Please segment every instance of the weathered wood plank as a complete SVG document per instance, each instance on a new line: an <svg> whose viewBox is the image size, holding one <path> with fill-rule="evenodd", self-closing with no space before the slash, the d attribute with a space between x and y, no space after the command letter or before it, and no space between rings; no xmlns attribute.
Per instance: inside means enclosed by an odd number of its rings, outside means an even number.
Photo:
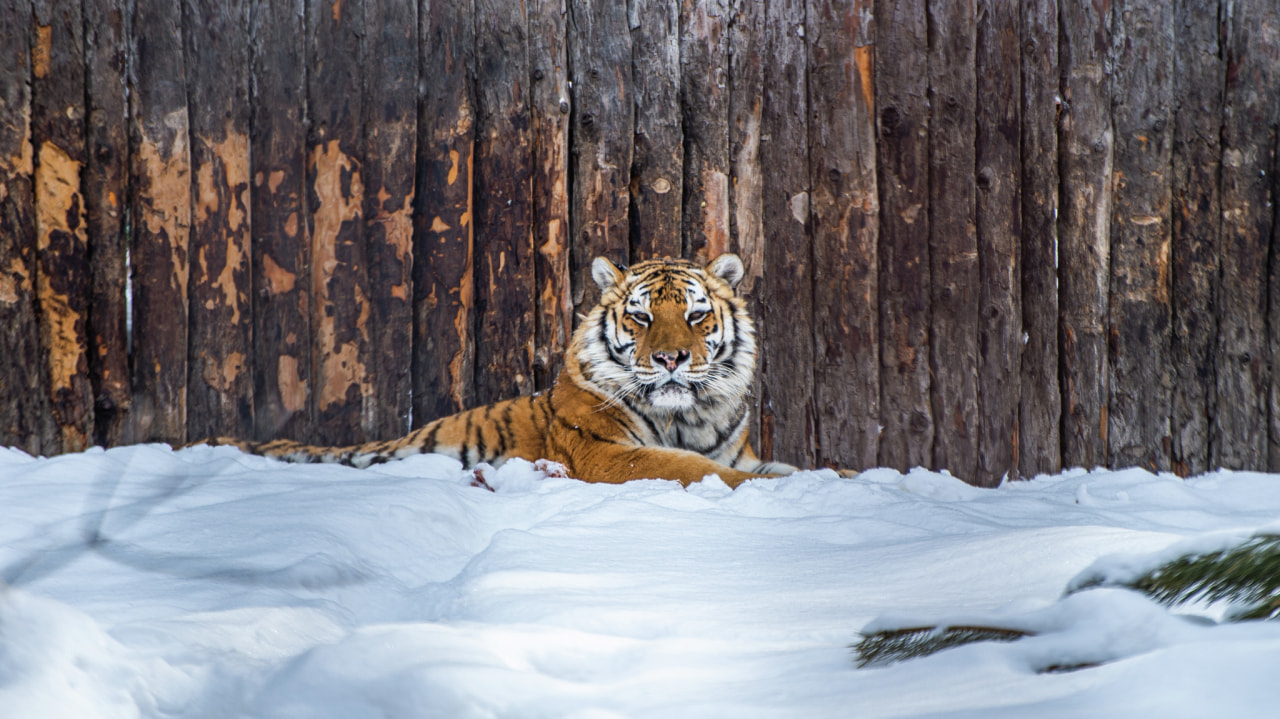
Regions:
<svg viewBox="0 0 1280 719"><path fill-rule="evenodd" d="M877 352L879 332L877 312L879 211L876 177L874 118L877 94L874 79L875 29L872 2L811 0L807 9L809 108L810 219L812 223L814 286L822 289L814 295L814 391L817 464L856 468L874 466L878 452L880 381Z"/></svg>
<svg viewBox="0 0 1280 719"><path fill-rule="evenodd" d="M978 304L977 448L976 471L971 481L980 486L996 486L1005 478L1019 477L1019 412L1022 339L1021 248L1022 244L1020 170L1021 117L1020 112L1021 53L1017 0L981 0L977 3L975 40L976 82L976 184L975 211L979 277Z"/></svg>
<svg viewBox="0 0 1280 719"><path fill-rule="evenodd" d="M38 0L34 4L34 35L32 39L32 104L31 129L35 155L34 185L37 272L36 277L40 339L54 420L58 430L58 451L79 451L90 445L93 429L93 402L88 370L88 312L92 281L81 175L87 158L84 121L85 113L84 37L80 3L66 0Z"/></svg>
<svg viewBox="0 0 1280 719"><path fill-rule="evenodd" d="M1063 4L1059 22L1061 37L1059 60L1062 74L1062 111L1059 134L1062 211L1059 224L1061 359L1064 404L1062 432L1064 465L1090 467L1107 465L1107 415L1108 379L1105 328L1107 316L1113 137L1110 118L1110 83L1105 69L1110 45L1109 9L1087 4Z"/></svg>
<svg viewBox="0 0 1280 719"><path fill-rule="evenodd" d="M312 347L314 437L321 443L344 444L365 440L372 432L373 397L369 291L363 215L364 206L361 59L360 36L363 31L363 2L356 0L308 0L307 12L308 73L307 204L312 257L311 274Z"/></svg>
<svg viewBox="0 0 1280 719"><path fill-rule="evenodd" d="M587 312L598 300L600 294L590 276L590 266L595 256L606 256L616 263L627 264L629 249L630 168L632 163L635 109L632 82L632 54L625 3L609 0L586 0L570 4L568 35L569 68L573 91L571 122L571 196L570 200L572 293L575 312Z"/></svg>
<svg viewBox="0 0 1280 719"><path fill-rule="evenodd" d="M423 84L418 120L418 153L414 221L414 296L413 423L415 427L472 405L475 356L472 199L475 132L475 101L469 81L474 61L473 4L466 0L452 3L430 3L420 14L420 74Z"/></svg>
<svg viewBox="0 0 1280 719"><path fill-rule="evenodd" d="M133 400L131 416L135 441L186 441L189 242L192 191L186 78L181 27L181 6L164 0L139 0L134 5L131 40L130 89L130 165L133 285Z"/></svg>
<svg viewBox="0 0 1280 719"><path fill-rule="evenodd" d="M126 218L128 155L126 76L128 49L124 7L110 0L87 0L83 3L86 57L87 162L84 173L84 188L92 277L89 366L95 401L94 442L105 447L127 443L128 411L131 403L129 366L126 292L128 281Z"/></svg>
<svg viewBox="0 0 1280 719"><path fill-rule="evenodd" d="M876 70L878 187L880 208L879 289L881 361L880 380L882 434L878 454L879 464L901 470L931 464L935 429L930 398L929 349L930 310L929 207L929 135L927 19L923 0L880 3L877 8L877 52L892 62L882 62Z"/></svg>
<svg viewBox="0 0 1280 719"><path fill-rule="evenodd" d="M635 139L631 173L631 256L636 261L666 256L679 257L682 251L682 213L684 178L684 139L681 107L680 4L663 0L630 0L629 7L632 46L635 117Z"/></svg>
<svg viewBox="0 0 1280 719"><path fill-rule="evenodd" d="M762 458L807 467L815 465L813 387L813 293L804 289L813 287L812 247L809 232L809 157L808 153L807 56L803 34L805 0L784 0L766 5L764 52L769 59L763 69L760 164L769 177L762 189L762 226L766 240L764 251L766 270L762 278L757 318L761 385L759 454Z"/></svg>
<svg viewBox="0 0 1280 719"><path fill-rule="evenodd" d="M476 0L476 62L477 114L475 182L476 264L477 355L476 402L483 404L533 392L533 356L536 328L534 310L536 303L533 236L531 231L533 158L528 89L531 76L528 55L527 22L523 6L499 0Z"/></svg>
<svg viewBox="0 0 1280 719"><path fill-rule="evenodd" d="M1213 310L1218 290L1221 209L1218 180L1222 161L1221 134L1225 69L1220 47L1219 0L1179 0L1175 1L1174 104L1172 147L1172 328L1171 362L1175 377L1171 402L1172 466L1182 477L1210 470L1210 422L1216 411L1213 359L1218 320Z"/></svg>
<svg viewBox="0 0 1280 719"><path fill-rule="evenodd" d="M51 453L57 448L51 411L47 376L43 369L36 312L36 231L34 187L34 157L31 133L32 9L28 0L17 0L0 7L0 119L0 206L0 446L14 446L32 454Z"/></svg>
<svg viewBox="0 0 1280 719"><path fill-rule="evenodd" d="M1115 136L1112 201L1108 360L1109 372L1108 450L1111 466L1140 466L1155 471L1169 471L1172 445L1170 426L1172 385L1171 356L1171 172L1173 17L1171 4L1120 0L1114 7L1112 97L1110 104Z"/></svg>
<svg viewBox="0 0 1280 719"><path fill-rule="evenodd" d="M365 57L363 81L365 133L364 181L365 185L364 211L370 293L371 365L374 404L370 431L372 438L389 439L403 435L410 428L412 395L411 376L413 320L412 291L414 166L417 140L418 18L416 0L366 0L364 21Z"/></svg>
<svg viewBox="0 0 1280 719"><path fill-rule="evenodd" d="M310 251L306 218L306 127L304 122L306 62L302 0L287 2L253 0L251 7L251 46L254 96L250 138L251 165L253 326L254 354L254 436L260 440L273 438L310 439L312 423L309 409L312 384L310 358Z"/></svg>
<svg viewBox="0 0 1280 719"><path fill-rule="evenodd" d="M973 6L966 3L929 3L929 95L932 112L929 140L929 249L931 280L930 366L932 374L931 397L935 427L932 467L946 469L966 481L974 481L977 470L977 398L979 274L975 215L974 169L975 165L975 19Z"/></svg>
<svg viewBox="0 0 1280 719"><path fill-rule="evenodd" d="M565 0L532 0L529 4L529 52L532 77L530 110L535 161L533 180L533 241L536 249L535 270L537 281L537 340L534 361L535 386L539 389L550 388L563 366L563 356L573 329L573 306L570 289L568 138L570 105L569 100Z"/></svg>
<svg viewBox="0 0 1280 719"><path fill-rule="evenodd" d="M733 251L730 232L729 178L730 174L729 119L729 0L683 0L680 7L681 105L683 116L684 154L683 207L682 214L683 256L704 264L725 251Z"/></svg>
<svg viewBox="0 0 1280 719"><path fill-rule="evenodd" d="M212 436L249 436L253 429L252 316L250 274L250 137L248 11L246 2L215 0L191 0L183 5L186 11L184 34L188 75L187 94L192 111L190 116L194 211L190 239L191 264L189 322L188 431L192 438Z"/></svg>
<svg viewBox="0 0 1280 719"><path fill-rule="evenodd" d="M763 174L760 153L762 109L764 4L750 0L730 0L728 76L729 102L729 154L730 162L729 195L731 248L743 259L745 274L736 291L747 298L753 317L759 317L764 298L759 291L765 268L765 241L762 222ZM761 408L760 376L757 371L750 394L752 409L748 438L754 447L759 444Z"/></svg>
<svg viewBox="0 0 1280 719"><path fill-rule="evenodd" d="M1231 5L1225 19L1225 47L1226 75L1222 137L1221 200L1222 204L1221 249L1221 288L1216 306L1219 329L1216 364L1218 399L1210 461L1212 467L1261 470L1267 468L1267 262L1273 227L1273 177L1277 114L1276 89L1280 86L1279 37L1275 20L1277 8L1265 0L1249 0Z"/></svg>
<svg viewBox="0 0 1280 719"><path fill-rule="evenodd" d="M1021 280L1023 348L1021 361L1017 451L1020 476L1033 477L1040 473L1055 473L1061 470L1062 446L1061 440L1062 396L1059 369L1058 236L1058 114L1061 107L1057 4L1055 0L1021 0L1021 174Z"/></svg>

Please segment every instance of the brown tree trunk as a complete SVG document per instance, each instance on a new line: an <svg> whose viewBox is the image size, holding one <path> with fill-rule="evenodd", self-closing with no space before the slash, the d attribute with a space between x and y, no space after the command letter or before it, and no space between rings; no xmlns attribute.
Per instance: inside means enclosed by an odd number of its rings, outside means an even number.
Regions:
<svg viewBox="0 0 1280 719"><path fill-rule="evenodd" d="M254 0L251 7L253 93L250 143L252 170L250 201L252 209L252 255L254 371L254 436L261 440L279 437L305 441L311 437L310 397L313 385L310 361L310 246L307 226L305 97L306 59L302 0L283 2Z"/></svg>
<svg viewBox="0 0 1280 719"><path fill-rule="evenodd" d="M140 0L134 5L130 91L132 222L133 306L133 420L135 440L180 443L186 441L189 248L192 186L186 80L181 27L181 6L164 0Z"/></svg>
<svg viewBox="0 0 1280 719"><path fill-rule="evenodd" d="M370 292L364 232L363 133L360 35L364 27L363 2L348 0L309 0L307 10L307 38L309 62L307 97L309 123L306 178L311 255L312 369L315 386L312 394L316 441L331 444L350 444L368 435L372 429L373 405L379 400L373 396Z"/></svg>
<svg viewBox="0 0 1280 719"><path fill-rule="evenodd" d="M92 276L89 261L85 200L80 178L87 160L85 133L85 71L82 16L79 2L63 0L38 0L34 5L34 35L32 39L32 102L31 131L35 154L34 191L37 246L36 285L41 344L60 452L80 451L89 445L93 432L93 399L88 370L88 326Z"/></svg>
<svg viewBox="0 0 1280 719"><path fill-rule="evenodd" d="M1060 47L1063 109L1060 122L1060 155L1062 212L1059 224L1061 359L1064 401L1063 436L1063 464L1088 468L1107 465L1107 414L1108 380L1105 328L1108 303L1113 136L1110 119L1110 86L1106 69L1110 41L1108 9L1099 11L1098 6L1066 3L1060 21L1062 40Z"/></svg>
<svg viewBox="0 0 1280 719"><path fill-rule="evenodd" d="M822 289L814 295L814 394L816 409L817 464L861 469L875 465L879 441L880 375L876 350L879 342L877 245L879 228L874 117L876 102L875 71L876 29L872 22L873 4L859 0L847 2L812 0L807 9L806 34L808 38L810 187L815 286Z"/></svg>
<svg viewBox="0 0 1280 719"><path fill-rule="evenodd" d="M979 274L975 220L974 174L975 162L975 19L972 5L944 1L929 4L929 74L931 111L929 143L929 249L931 281L930 367L932 374L931 397L935 427L932 467L948 470L967 481L974 481L977 470L977 402Z"/></svg>
<svg viewBox="0 0 1280 719"><path fill-rule="evenodd" d="M1021 261L1022 331L1025 339L1021 360L1017 448L1019 473L1024 477L1059 472L1062 465L1062 443L1061 439L1062 401L1059 368L1058 236L1058 153L1057 121L1061 109L1057 3L1053 0L1021 0L1022 15L1021 100L1021 224L1022 228Z"/></svg>
<svg viewBox="0 0 1280 719"><path fill-rule="evenodd" d="M1019 474L1019 410L1022 343L1021 252L1021 179L1020 50L1017 2L1013 0L981 0L976 11L976 141L975 214L979 270L978 309L977 442L976 471L971 481L980 486L996 486L1005 478L1015 479Z"/></svg>
<svg viewBox="0 0 1280 719"><path fill-rule="evenodd" d="M759 455L763 458L808 467L815 465L813 386L813 276L812 247L808 231L810 215L807 82L807 54L801 28L805 27L805 0L787 0L766 5L764 52L769 61L764 64L760 148L760 162L769 174L762 188L762 217L765 271L760 283L762 301L758 303L757 319L761 386Z"/></svg>
<svg viewBox="0 0 1280 719"><path fill-rule="evenodd" d="M563 355L573 330L573 307L570 290L569 183L568 168L569 94L564 0L533 0L529 6L529 52L532 77L531 94L532 149L534 154L533 195L533 235L537 297L537 338L534 362L535 385L539 389L550 388L563 366Z"/></svg>
<svg viewBox="0 0 1280 719"><path fill-rule="evenodd" d="M1171 366L1171 306L1170 243L1173 28L1172 5L1137 1L1116 4L1112 30L1114 59L1112 110L1115 135L1109 310L1109 455L1112 466L1140 466L1155 471L1169 471L1172 448L1170 425L1173 378Z"/></svg>
<svg viewBox="0 0 1280 719"><path fill-rule="evenodd" d="M476 403L483 404L533 392L533 356L536 328L533 310L536 304L535 255L531 225L533 215L532 182L534 167L530 130L527 19L521 5L498 0L476 0L476 49L477 124L475 217L476 225L476 306L478 321L477 342Z"/></svg>
<svg viewBox="0 0 1280 719"><path fill-rule="evenodd" d="M631 172L631 256L635 262L658 257L680 257L682 250L682 208L684 185L684 141L681 106L682 69L681 65L680 4L663 0L631 0L629 10L632 46L635 117L635 141Z"/></svg>
<svg viewBox="0 0 1280 719"><path fill-rule="evenodd" d="M1267 466L1268 379L1267 352L1267 285L1269 250L1274 221L1273 156L1276 146L1277 96L1280 86L1280 49L1274 2L1251 0L1232 5L1225 29L1226 84L1224 93L1223 160L1221 171L1222 232L1221 237L1221 289L1216 306L1219 331L1216 365L1218 399L1210 466L1232 469L1264 470Z"/></svg>
<svg viewBox="0 0 1280 719"><path fill-rule="evenodd" d="M106 447L127 443L128 411L130 406L129 343L127 327L128 245L126 227L127 178L129 169L126 82L128 46L124 8L110 0L86 0L84 6L88 161L83 175L92 277L89 367L95 398L94 442Z"/></svg>
<svg viewBox="0 0 1280 719"><path fill-rule="evenodd" d="M27 0L17 0L0 7L0 46L4 59L0 64L0 186L6 189L0 196L0 445L16 447L32 454L55 453L57 446L48 390L48 378L43 368L36 312L36 220L34 210L34 156L31 133L32 9Z"/></svg>
<svg viewBox="0 0 1280 719"><path fill-rule="evenodd" d="M365 153L364 166L364 229L369 263L371 380L374 400L370 439L392 439L409 431L412 409L411 352L413 337L412 290L414 171L417 143L418 26L417 2L413 0L366 0L364 17L365 57L362 81Z"/></svg>
<svg viewBox="0 0 1280 719"><path fill-rule="evenodd" d="M189 105L197 110L191 114L194 217L190 241L191 263L189 324L188 429L191 438L225 435L247 437L253 431L253 350L250 275L251 246L249 105L248 98L250 62L246 3L201 0L182 4L187 11L185 33Z"/></svg>
<svg viewBox="0 0 1280 719"><path fill-rule="evenodd" d="M1172 331L1171 360L1174 377L1171 405L1172 468L1184 477L1210 470L1210 428L1217 402L1214 374L1214 348L1218 330L1214 307L1218 291L1221 208L1218 179L1221 171L1224 65L1220 45L1219 0L1179 0L1175 4L1173 81L1174 105L1172 139Z"/></svg>
<svg viewBox="0 0 1280 719"><path fill-rule="evenodd" d="M704 264L722 253L731 250L729 190L730 161L729 154L729 0L682 0L680 12L681 107L683 114L684 146L683 251L684 257Z"/></svg>
<svg viewBox="0 0 1280 719"><path fill-rule="evenodd" d="M575 312L586 313L598 302L599 292L591 278L591 264L596 256L606 256L616 264L628 263L629 243L630 168L632 163L635 111L632 84L632 51L625 4L614 0L586 0L570 4L567 39L570 75L573 89L571 123L571 193L570 197L572 296Z"/></svg>
<svg viewBox="0 0 1280 719"><path fill-rule="evenodd" d="M875 93L877 100L877 160L879 171L880 232L879 265L881 436L877 462L900 470L931 465L935 427L930 400L929 348L931 280L929 253L929 133L927 24L924 0L896 1L881 0L877 7L877 47L881 56L894 59L881 64L876 74Z"/></svg>
<svg viewBox="0 0 1280 719"><path fill-rule="evenodd" d="M473 256L473 156L475 140L475 100L469 83L474 60L473 25L474 8L470 2L430 4L420 16L420 77L424 80L418 117L418 151L414 221L414 262L413 425L417 427L437 418L472 406L475 351Z"/></svg>

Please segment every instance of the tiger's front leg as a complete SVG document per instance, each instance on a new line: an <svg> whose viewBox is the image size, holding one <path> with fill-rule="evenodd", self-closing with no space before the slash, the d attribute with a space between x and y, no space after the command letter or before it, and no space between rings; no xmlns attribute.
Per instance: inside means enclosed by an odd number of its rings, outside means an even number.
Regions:
<svg viewBox="0 0 1280 719"><path fill-rule="evenodd" d="M596 443L571 449L564 458L552 458L567 465L571 476L590 482L620 483L635 479L669 479L678 481L686 487L712 474L717 475L728 487L735 488L749 479L781 475L743 471L719 463L697 453L679 449L659 447L638 447L612 443Z"/></svg>

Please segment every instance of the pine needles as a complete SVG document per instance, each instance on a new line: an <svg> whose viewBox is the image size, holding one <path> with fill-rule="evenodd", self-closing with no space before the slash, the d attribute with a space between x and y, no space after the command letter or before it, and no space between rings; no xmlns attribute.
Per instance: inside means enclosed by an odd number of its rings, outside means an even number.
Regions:
<svg viewBox="0 0 1280 719"><path fill-rule="evenodd" d="M1004 628L977 626L950 626L946 627L920 627L872 632L852 647L858 655L858 667L883 665L913 658L927 656L952 647L983 641L1012 641L1028 636L1026 632Z"/></svg>
<svg viewBox="0 0 1280 719"><path fill-rule="evenodd" d="M1276 618L1280 611L1280 534L1259 534L1230 549L1182 556L1128 581L1112 582L1102 578L1093 579L1073 588L1072 592L1099 586L1122 586L1141 592L1166 605L1173 606L1196 600L1215 602L1225 600L1237 605L1226 617L1230 621Z"/></svg>
<svg viewBox="0 0 1280 719"><path fill-rule="evenodd" d="M1191 552L1162 564L1134 578L1114 579L1104 575L1079 578L1070 585L1067 595L1098 587L1120 587L1137 591L1166 606L1177 606L1191 601L1230 602L1233 608L1224 616L1227 622L1280 618L1280 534L1261 533L1231 548L1206 552ZM972 625L945 626L939 625L868 632L853 646L859 667L876 666L931 655L949 648L980 641L1014 641L1034 634L1028 631L999 627Z"/></svg>

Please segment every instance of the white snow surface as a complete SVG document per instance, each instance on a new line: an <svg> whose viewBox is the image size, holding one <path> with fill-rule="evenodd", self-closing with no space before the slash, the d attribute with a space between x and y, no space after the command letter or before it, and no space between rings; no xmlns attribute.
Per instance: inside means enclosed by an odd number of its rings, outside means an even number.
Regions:
<svg viewBox="0 0 1280 719"><path fill-rule="evenodd" d="M1215 607L1166 608L1125 589L1103 588L1062 596L1069 582L1083 571L1120 573L1175 546L1215 548L1280 520L1280 476L1222 471L1186 480L1140 471L1074 471L976 490L944 472L873 470L847 480L825 470L750 482L732 492L714 477L687 489L667 480L595 485L545 475L526 462L513 461L485 476L495 491L469 486L472 475L447 457L420 456L367 469L279 463L225 447L180 449L146 445L40 459L0 448L0 718L254 717L289 718L529 717L599 719L630 717L1263 717L1279 712L1280 622L1218 623ZM1036 633L1020 641L970 644L924 658L860 670L850 647L865 629L992 621Z"/></svg>

